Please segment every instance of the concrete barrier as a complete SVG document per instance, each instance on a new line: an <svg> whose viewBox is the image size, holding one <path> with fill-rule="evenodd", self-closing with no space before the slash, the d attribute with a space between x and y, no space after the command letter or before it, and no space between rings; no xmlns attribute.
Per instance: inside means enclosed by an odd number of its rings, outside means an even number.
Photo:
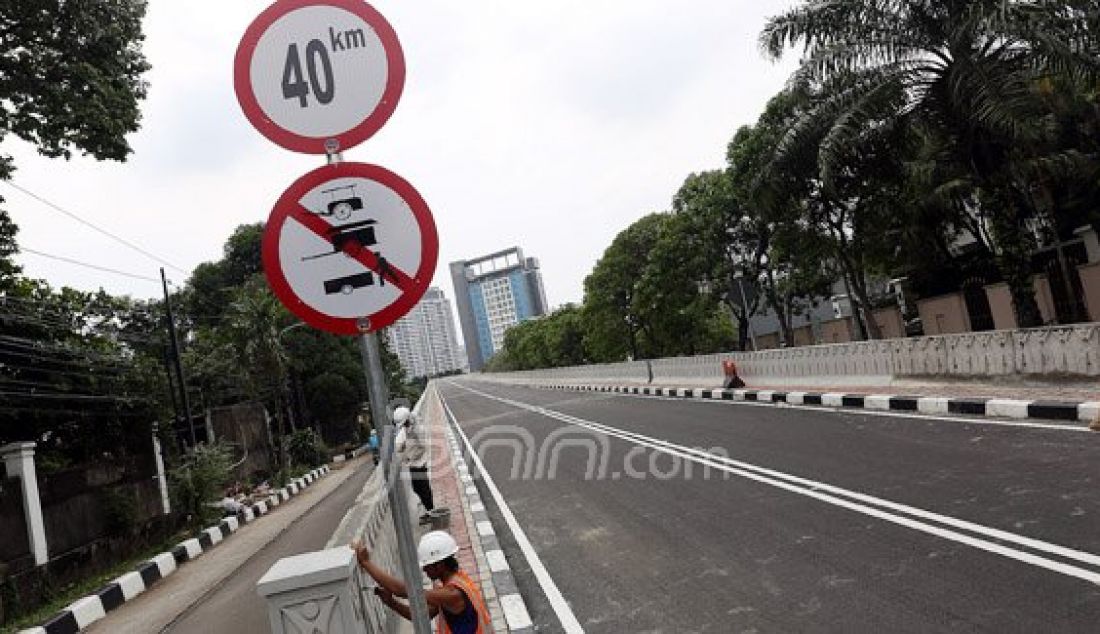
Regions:
<svg viewBox="0 0 1100 634"><path fill-rule="evenodd" d="M515 384L610 385L652 384L691 387L717 387L723 383L722 360L735 360L741 377L750 385L788 386L863 385L870 386L889 385L896 381L915 378L991 378L1000 377L1091 378L1100 377L1100 323L1022 330L1007 330L788 348L749 353L728 353L507 373L483 374L486 379Z"/></svg>
<svg viewBox="0 0 1100 634"><path fill-rule="evenodd" d="M385 570L400 571L400 561L391 508L380 469L376 469L366 483L353 506L326 544L326 549L332 549L347 545L356 538L361 539L371 554L371 558ZM354 570L357 582L361 590L357 610L366 632L389 634L401 631L402 624L406 622L399 615L385 607L373 593L374 581L356 566ZM405 487L409 507L406 511L412 519L416 517L416 497L412 492L407 478L401 478L398 485Z"/></svg>

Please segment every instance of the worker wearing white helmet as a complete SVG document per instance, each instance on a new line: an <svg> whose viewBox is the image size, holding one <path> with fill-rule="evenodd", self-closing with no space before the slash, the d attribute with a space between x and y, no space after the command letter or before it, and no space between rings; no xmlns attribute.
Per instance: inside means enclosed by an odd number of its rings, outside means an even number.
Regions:
<svg viewBox="0 0 1100 634"><path fill-rule="evenodd" d="M434 501L429 479L426 450L422 436L422 431L411 411L406 406L400 406L394 409L393 420L398 429L398 434L396 443L403 465L409 469L412 487L427 512L431 512L434 508ZM421 521L426 522L427 515Z"/></svg>
<svg viewBox="0 0 1100 634"><path fill-rule="evenodd" d="M460 567L455 556L459 546L451 535L443 531L432 531L421 537L418 548L418 564L433 583L433 588L425 592L430 618L442 615L437 631L441 634L488 634L491 630L491 622L486 605L477 585ZM411 612L408 605L394 597L408 598L407 588L404 582L379 567L370 559L369 551L357 541L352 544L359 564L379 585L375 592L386 605L407 619L411 619Z"/></svg>

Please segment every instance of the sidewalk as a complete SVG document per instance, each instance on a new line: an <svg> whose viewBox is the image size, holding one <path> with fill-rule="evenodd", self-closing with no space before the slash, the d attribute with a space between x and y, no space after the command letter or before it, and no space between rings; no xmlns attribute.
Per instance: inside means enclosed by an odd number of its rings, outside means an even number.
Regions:
<svg viewBox="0 0 1100 634"><path fill-rule="evenodd" d="M430 429L432 450L431 463L431 480L436 506L449 508L451 513L450 532L459 544L458 558L462 567L480 586L490 612L493 631L502 634L528 634L534 631L522 597L518 594L512 572L501 549L494 530L462 454L463 450L451 431L438 394L433 388L427 397L422 413L422 423Z"/></svg>

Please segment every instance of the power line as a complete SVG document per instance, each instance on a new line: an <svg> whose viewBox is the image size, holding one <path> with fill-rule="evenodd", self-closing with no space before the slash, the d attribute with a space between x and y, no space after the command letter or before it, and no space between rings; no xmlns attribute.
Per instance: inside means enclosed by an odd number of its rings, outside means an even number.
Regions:
<svg viewBox="0 0 1100 634"><path fill-rule="evenodd" d="M24 398L50 400L73 400L107 402L118 402L129 404L136 402L147 402L150 400L143 397L131 396L121 397L102 395L78 394L50 393L37 393L10 391L0 391L0 397Z"/></svg>
<svg viewBox="0 0 1100 634"><path fill-rule="evenodd" d="M20 251L43 257L60 261L100 271L149 282L160 283L159 279L132 273L111 268L84 262L61 256L54 255L32 249L25 247L19 247Z"/></svg>
<svg viewBox="0 0 1100 634"><path fill-rule="evenodd" d="M11 181L3 181L8 185L13 188L49 207L94 230L160 263L186 275L187 271L148 251L127 240L99 227L75 214Z"/></svg>

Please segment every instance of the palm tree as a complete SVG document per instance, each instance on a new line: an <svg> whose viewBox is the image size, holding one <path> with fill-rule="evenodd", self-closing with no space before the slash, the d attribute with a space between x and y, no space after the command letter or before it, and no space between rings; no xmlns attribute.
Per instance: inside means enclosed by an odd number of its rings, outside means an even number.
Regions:
<svg viewBox="0 0 1100 634"><path fill-rule="evenodd" d="M804 60L791 82L820 96L815 106L792 127L777 150L779 157L805 151L807 144L816 143L820 174L827 187L842 170L850 150L874 136L895 132L900 125L945 143L956 163L966 167L974 192L988 219L998 267L1011 288L1019 325L1034 326L1041 323L1031 284L1031 257L1035 239L1027 224L1038 212L1033 199L1036 171L1074 169L1080 158L1073 150L1052 149L1053 114L1045 105L1039 87L1052 77L1093 78L1100 75L1096 36L1089 23L1096 20L1097 0L812 0L770 20L761 36L761 46L772 58L780 58L788 46L804 46Z"/></svg>

